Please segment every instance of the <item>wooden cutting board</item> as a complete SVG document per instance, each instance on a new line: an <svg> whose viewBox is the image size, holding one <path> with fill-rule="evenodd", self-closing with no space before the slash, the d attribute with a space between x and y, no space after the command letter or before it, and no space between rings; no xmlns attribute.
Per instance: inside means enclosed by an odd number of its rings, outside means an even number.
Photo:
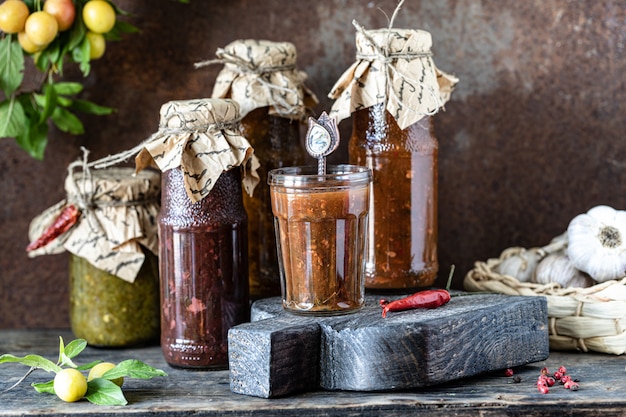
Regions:
<svg viewBox="0 0 626 417"><path fill-rule="evenodd" d="M233 327L229 332L229 361L231 390L236 393L268 398L321 389L334 390L369 391L404 390L428 386L492 371L545 360L549 354L547 303L545 297L510 296L495 294L466 294L452 297L450 303L435 309L421 309L388 313L387 318L382 318L378 301L382 298L392 299L401 297L368 295L364 309L352 314L326 317L310 317L294 315L283 310L279 297L257 300L252 306L252 322Z"/></svg>

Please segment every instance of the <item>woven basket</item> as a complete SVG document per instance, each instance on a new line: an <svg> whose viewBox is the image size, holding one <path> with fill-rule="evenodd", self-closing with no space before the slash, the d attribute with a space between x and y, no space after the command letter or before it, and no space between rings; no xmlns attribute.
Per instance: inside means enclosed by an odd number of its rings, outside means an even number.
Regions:
<svg viewBox="0 0 626 417"><path fill-rule="evenodd" d="M586 352L590 351L620 355L626 353L626 278L604 282L587 288L562 288L557 284L544 285L530 282L520 282L514 277L497 273L497 266L505 259L526 250L518 246L504 250L499 258L489 259L485 262L476 262L474 268L467 273L464 280L464 289L474 292L488 292L512 295L543 296L547 298L549 324L549 336L550 348L554 350L576 350Z"/></svg>

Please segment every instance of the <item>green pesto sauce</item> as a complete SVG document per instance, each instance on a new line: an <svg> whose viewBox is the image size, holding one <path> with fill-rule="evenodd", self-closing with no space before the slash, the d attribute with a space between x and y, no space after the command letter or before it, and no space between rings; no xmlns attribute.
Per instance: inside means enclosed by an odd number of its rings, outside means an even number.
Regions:
<svg viewBox="0 0 626 417"><path fill-rule="evenodd" d="M70 318L72 330L76 337L85 339L91 346L106 347L124 347L148 344L158 342L160 333L160 311L158 265L157 257L146 250L146 258L142 267L134 282L130 283L95 267L83 258L70 254Z"/></svg>

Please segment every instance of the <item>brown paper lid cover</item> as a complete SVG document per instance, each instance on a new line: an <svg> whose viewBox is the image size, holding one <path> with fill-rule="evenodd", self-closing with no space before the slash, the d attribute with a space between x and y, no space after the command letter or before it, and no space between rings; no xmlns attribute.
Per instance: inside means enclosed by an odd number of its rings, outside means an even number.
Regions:
<svg viewBox="0 0 626 417"><path fill-rule="evenodd" d="M297 54L295 46L289 42L277 42L265 40L247 39L232 42L216 52L218 60L224 63L224 67L217 76L211 97L218 98L231 98L239 102L241 117L245 116L252 110L263 107L270 107L270 115L276 115L292 119L303 119L309 107L313 107L318 101L314 93L304 85L307 78L306 73L297 69L296 64Z"/></svg>
<svg viewBox="0 0 626 417"><path fill-rule="evenodd" d="M66 250L75 255L85 259L94 266L132 283L141 268L145 257L142 246L155 254L159 252L156 219L159 210L160 182L160 173L150 170L143 171L135 175L133 168L108 168L68 173L65 183L67 198L48 209L32 220L29 231L31 241L37 238L59 215L67 205L72 204L79 208L80 216L74 226L42 248L29 252L29 256L34 257L39 255L60 253Z"/></svg>
<svg viewBox="0 0 626 417"><path fill-rule="evenodd" d="M242 136L239 129L240 116L238 103L230 99L211 99L180 100L168 102L161 107L159 130L148 139L135 159L137 171L155 164L162 172L172 169L179 168L183 170L185 186L189 198L195 202L207 196L222 172L239 167L243 170L242 181L244 189L251 194L259 179L256 169L259 162L253 154L253 149L247 139Z"/></svg>
<svg viewBox="0 0 626 417"><path fill-rule="evenodd" d="M357 30L356 37L357 61L340 77L331 90L329 97L336 100L329 114L339 121L349 117L352 112L385 102L386 109L394 116L399 125L403 129L425 117L437 113L449 99L452 91L458 82L458 78L439 70L434 63L431 50L432 38L430 33L422 30L387 28L372 30Z"/></svg>

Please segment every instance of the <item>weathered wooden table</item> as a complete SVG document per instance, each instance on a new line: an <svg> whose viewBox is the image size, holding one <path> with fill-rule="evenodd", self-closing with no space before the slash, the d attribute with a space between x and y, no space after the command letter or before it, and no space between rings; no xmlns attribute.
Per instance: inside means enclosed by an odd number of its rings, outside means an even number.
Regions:
<svg viewBox="0 0 626 417"><path fill-rule="evenodd" d="M292 416L406 416L417 415L440 416L579 416L626 416L626 357L602 354L552 352L548 360L520 367L514 371L522 380L518 383L498 372L423 389L388 393L370 392L318 391L277 399L266 399L235 394L229 390L229 371L189 371L171 368L165 363L158 346L117 350L88 348L76 359L80 364L99 359L114 362L131 358L139 359L167 372L169 376L147 380L127 380L123 389L129 402L127 406L98 406L83 400L75 403L64 403L53 395L36 393L30 384L50 380L53 376L42 371L35 372L16 388L0 395L0 416L64 416L77 415L142 417L147 416ZM9 353L20 356L30 353L39 354L55 361L58 353L58 337L62 336L67 343L74 338L69 331L0 330L0 354ZM566 366L571 375L580 380L580 391L571 391L555 385L548 394L540 394L536 387L536 380L543 366L555 371L561 365ZM26 366L15 364L0 364L0 391L14 384L28 370Z"/></svg>

